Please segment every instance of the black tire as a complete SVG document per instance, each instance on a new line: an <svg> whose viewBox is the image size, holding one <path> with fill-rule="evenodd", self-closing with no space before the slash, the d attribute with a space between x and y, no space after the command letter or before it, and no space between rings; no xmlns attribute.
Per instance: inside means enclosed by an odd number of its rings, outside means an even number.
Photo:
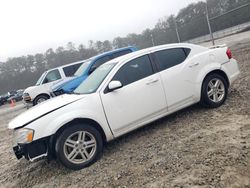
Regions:
<svg viewBox="0 0 250 188"><path fill-rule="evenodd" d="M212 108L216 108L222 105L225 101L227 97L228 91L228 87L229 87L225 78L222 76L218 74L214 73L210 74L204 79L202 86L201 93L201 97L200 104L205 107ZM217 102L214 101L210 98L209 97L208 93L209 83L214 80L220 80L224 87L224 96L221 96L221 99Z"/></svg>
<svg viewBox="0 0 250 188"><path fill-rule="evenodd" d="M70 169L75 170L79 170L81 169L89 166L98 160L102 153L103 147L103 142L102 137L99 131L94 127L90 125L86 124L78 124L67 127L62 133L61 133L56 142L55 149L57 159L61 164ZM68 138L75 133L79 132L80 131L84 131L87 135L88 133L94 137L91 138L95 139L95 149L93 153L90 158L85 161L81 163L76 164L68 159L65 153L65 143ZM77 156L81 154L77 154Z"/></svg>
<svg viewBox="0 0 250 188"><path fill-rule="evenodd" d="M47 100L50 98L48 96L44 95L40 95L36 97L33 102L33 106L38 105L36 104L41 103L38 101L42 99L43 100Z"/></svg>

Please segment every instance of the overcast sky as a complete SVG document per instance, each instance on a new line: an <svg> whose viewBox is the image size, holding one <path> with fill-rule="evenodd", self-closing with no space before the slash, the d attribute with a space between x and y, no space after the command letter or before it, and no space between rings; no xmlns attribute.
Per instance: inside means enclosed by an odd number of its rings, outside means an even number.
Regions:
<svg viewBox="0 0 250 188"><path fill-rule="evenodd" d="M172 14L176 14L178 10L184 7L191 2L197 2L197 0L0 0L0 61L5 61L7 57L11 57L39 53L44 53L47 49L51 47L55 49L59 46L66 46L67 42L74 42L77 46L81 43L87 45L89 40L111 40L118 36L125 36L129 33L139 33L147 28L153 28L159 18Z"/></svg>

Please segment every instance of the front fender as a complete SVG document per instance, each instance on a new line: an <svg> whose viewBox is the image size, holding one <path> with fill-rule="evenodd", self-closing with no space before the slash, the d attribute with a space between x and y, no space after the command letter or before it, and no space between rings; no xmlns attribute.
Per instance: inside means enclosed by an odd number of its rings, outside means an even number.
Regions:
<svg viewBox="0 0 250 188"><path fill-rule="evenodd" d="M50 136L56 133L58 129L59 129L64 125L73 120L79 118L84 118L91 119L98 123L100 125L104 132L106 136L107 141L113 139L113 135L107 122L105 114L103 110L99 95L95 94L91 95L88 95L88 97L82 99L69 104L47 114L38 119L26 126L26 128L29 128L35 130L34 139L35 140L45 137Z"/></svg>
<svg viewBox="0 0 250 188"><path fill-rule="evenodd" d="M44 131L49 134L52 135L56 133L61 127L75 119L90 119L96 122L100 125L104 132L107 140L109 140L113 139L113 135L107 123L106 124L106 119L104 122L103 119L96 116L96 113L86 110L82 111L78 111L76 110L64 114L61 116L56 118L48 124L48 125Z"/></svg>
<svg viewBox="0 0 250 188"><path fill-rule="evenodd" d="M50 95L48 90L47 87L41 86L33 86L32 88L25 90L25 93L28 93L31 98L31 101L33 101L37 96L41 94L45 94Z"/></svg>

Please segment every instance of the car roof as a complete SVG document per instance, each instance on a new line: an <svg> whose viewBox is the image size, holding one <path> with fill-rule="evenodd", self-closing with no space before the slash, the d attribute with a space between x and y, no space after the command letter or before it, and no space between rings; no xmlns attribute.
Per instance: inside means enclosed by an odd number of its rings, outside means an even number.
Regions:
<svg viewBox="0 0 250 188"><path fill-rule="evenodd" d="M132 53L127 54L116 58L106 63L122 62L131 59L131 58L146 54L150 53L154 51L173 48L192 48L190 49L197 47L204 48L206 47L199 46L194 44L186 43L175 43L171 44L168 44L162 45L151 47L144 49L136 51Z"/></svg>

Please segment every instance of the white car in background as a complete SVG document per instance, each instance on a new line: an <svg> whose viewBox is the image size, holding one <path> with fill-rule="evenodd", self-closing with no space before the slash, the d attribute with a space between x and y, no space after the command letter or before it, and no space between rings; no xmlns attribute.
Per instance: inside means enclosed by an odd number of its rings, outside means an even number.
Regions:
<svg viewBox="0 0 250 188"><path fill-rule="evenodd" d="M54 85L60 82L64 82L68 80L74 78L72 77L78 68L82 65L83 61L79 61L62 66L51 69L43 73L40 77L35 85L35 86L28 87L24 92L23 95L23 101L27 106L32 105L34 106L50 98L51 88Z"/></svg>
<svg viewBox="0 0 250 188"><path fill-rule="evenodd" d="M220 47L211 49L191 44L169 44L150 48L142 50L117 58L106 63L101 66L92 74L71 94L62 95L45 102L25 112L17 117L9 123L9 128L14 130L14 138L15 143L13 148L17 159L24 157L29 160L32 161L45 157L50 158L55 157L66 167L77 170L85 167L95 162L102 152L103 147L103 143L107 142L162 117L199 102L204 106L212 108L218 107L223 104L227 97L229 87L236 79L240 73L236 60L232 58L231 51L226 47Z"/></svg>

